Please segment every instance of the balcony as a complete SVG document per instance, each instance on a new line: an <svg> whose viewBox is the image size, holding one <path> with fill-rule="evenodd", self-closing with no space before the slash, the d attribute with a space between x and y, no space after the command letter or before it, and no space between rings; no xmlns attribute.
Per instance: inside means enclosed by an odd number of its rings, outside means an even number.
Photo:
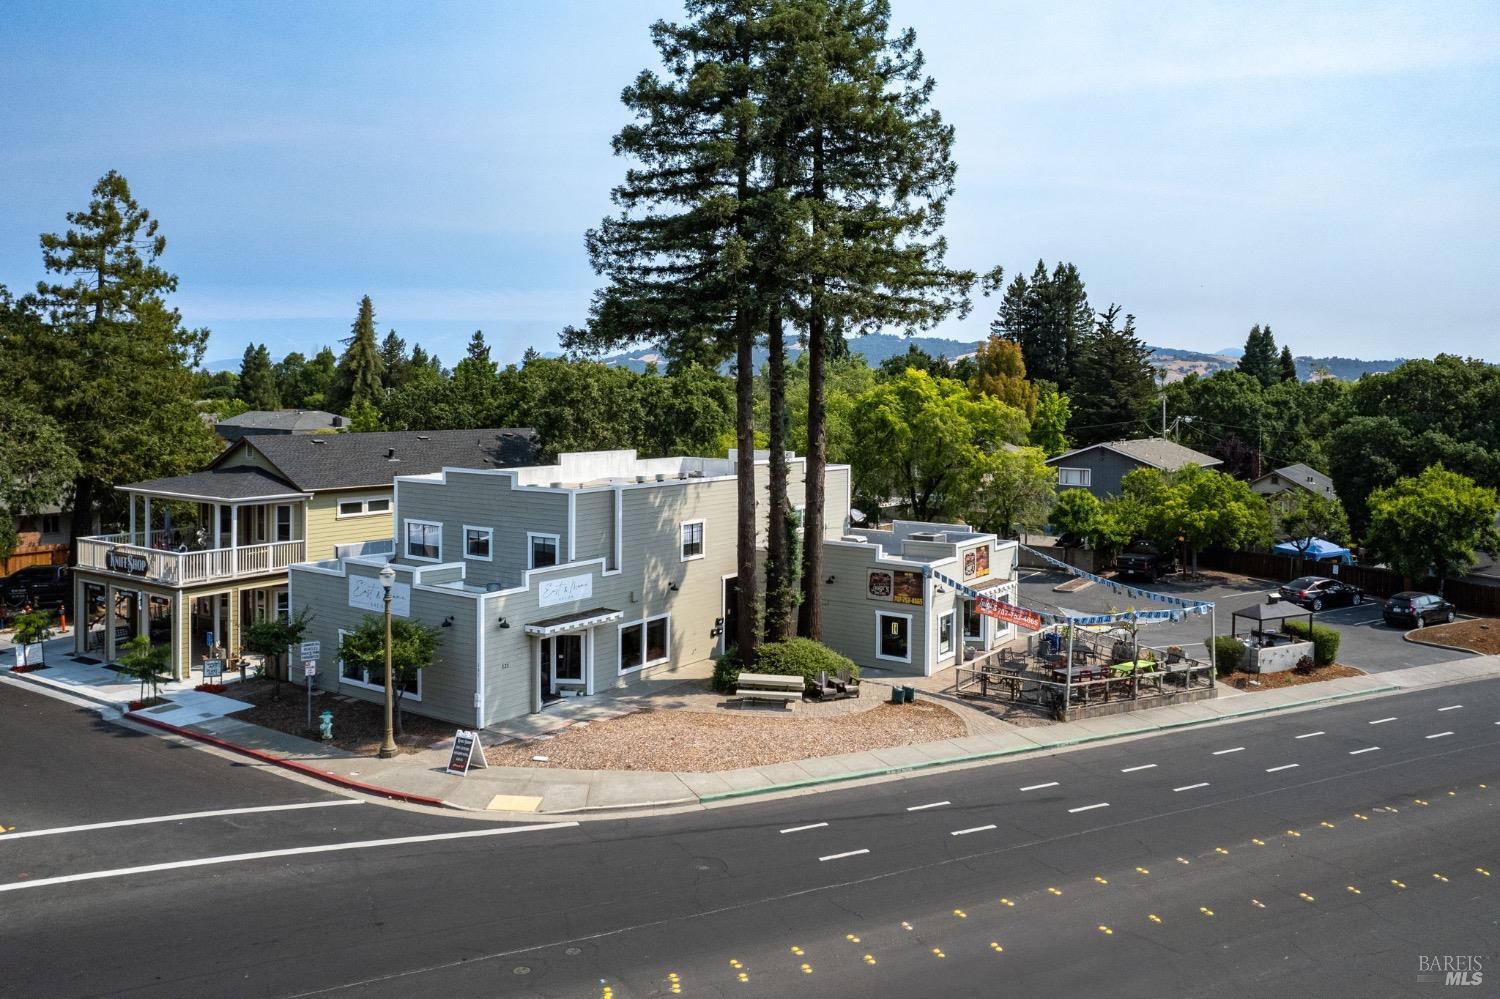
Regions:
<svg viewBox="0 0 1500 999"><path fill-rule="evenodd" d="M305 543L301 540L194 550L168 549L165 532L154 532L148 544L131 542L148 542L144 534L114 534L77 539L78 567L101 571L128 578L177 586L182 586L252 577L285 571L291 564L305 560Z"/></svg>

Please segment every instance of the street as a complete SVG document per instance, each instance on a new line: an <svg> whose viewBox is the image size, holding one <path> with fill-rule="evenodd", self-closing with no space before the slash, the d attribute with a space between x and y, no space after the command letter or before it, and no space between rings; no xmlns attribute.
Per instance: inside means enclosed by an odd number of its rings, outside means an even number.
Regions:
<svg viewBox="0 0 1500 999"><path fill-rule="evenodd" d="M1421 995L1419 955L1469 955L1493 969L1500 938L1500 847L1494 835L1500 779L1500 685L1487 680L844 790L652 818L515 825L361 803L198 751L90 721L88 713L0 683L0 748L8 764L0 869L6 944L0 967L5 995L279 996L1026 995ZM294 807L64 832L57 828L210 810ZM1493 972L1475 994L1494 994Z"/></svg>

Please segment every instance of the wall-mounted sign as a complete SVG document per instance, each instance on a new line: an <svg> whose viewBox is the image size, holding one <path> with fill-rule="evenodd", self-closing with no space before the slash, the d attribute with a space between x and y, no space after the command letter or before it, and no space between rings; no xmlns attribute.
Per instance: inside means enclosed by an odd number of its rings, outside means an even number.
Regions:
<svg viewBox="0 0 1500 999"><path fill-rule="evenodd" d="M990 548L988 544L965 551L962 556L962 579L966 581L987 576L990 572Z"/></svg>
<svg viewBox="0 0 1500 999"><path fill-rule="evenodd" d="M868 571L867 586L867 596L871 599L884 600L902 604L917 605L923 604L923 577L921 572L913 570L872 569Z"/></svg>
<svg viewBox="0 0 1500 999"><path fill-rule="evenodd" d="M111 571L136 576L144 576L148 574L149 568L149 560L144 554L118 550L111 550L105 554L106 568Z"/></svg>
<svg viewBox="0 0 1500 999"><path fill-rule="evenodd" d="M379 579L375 577L352 575L348 578L348 602L351 607L383 614L384 590ZM394 616L406 618L410 616L410 585L396 580L392 585L391 611Z"/></svg>
<svg viewBox="0 0 1500 999"><path fill-rule="evenodd" d="M556 579L550 579L540 582L537 589L539 607L545 607L592 597L592 575L580 575Z"/></svg>

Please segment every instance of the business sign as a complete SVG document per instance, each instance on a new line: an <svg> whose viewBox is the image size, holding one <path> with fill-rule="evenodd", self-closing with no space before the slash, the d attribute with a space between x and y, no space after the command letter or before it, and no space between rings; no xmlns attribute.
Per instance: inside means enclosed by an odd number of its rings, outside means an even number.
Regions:
<svg viewBox="0 0 1500 999"><path fill-rule="evenodd" d="M205 681L221 678L224 673L225 660L218 658L205 659L202 665L202 674Z"/></svg>
<svg viewBox="0 0 1500 999"><path fill-rule="evenodd" d="M448 773L462 777L472 768L487 768L487 764L477 731L457 729L449 762L446 768Z"/></svg>
<svg viewBox="0 0 1500 999"><path fill-rule="evenodd" d="M962 580L967 581L985 577L990 574L990 548L988 544L965 551L962 556Z"/></svg>
<svg viewBox="0 0 1500 999"><path fill-rule="evenodd" d="M118 550L111 550L106 553L105 557L106 569L115 572L136 576L147 576L149 569L149 560L144 554Z"/></svg>
<svg viewBox="0 0 1500 999"><path fill-rule="evenodd" d="M907 605L923 605L924 583L922 572L914 570L873 569L868 571L867 582L867 597L871 599L884 600Z"/></svg>
<svg viewBox="0 0 1500 999"><path fill-rule="evenodd" d="M1017 625L1028 630L1037 631L1041 629L1042 621L1040 614L1024 608L991 597L981 596L975 603L975 609L981 614Z"/></svg>
<svg viewBox="0 0 1500 999"><path fill-rule="evenodd" d="M348 578L348 603L350 607L383 614L384 602L384 590L378 577L351 575ZM392 583L391 596L391 610L393 615L405 618L410 617L410 584L397 581Z"/></svg>
<svg viewBox="0 0 1500 999"><path fill-rule="evenodd" d="M558 604L592 598L592 575L581 575L556 579L550 579L540 582L537 588L539 607L546 607Z"/></svg>

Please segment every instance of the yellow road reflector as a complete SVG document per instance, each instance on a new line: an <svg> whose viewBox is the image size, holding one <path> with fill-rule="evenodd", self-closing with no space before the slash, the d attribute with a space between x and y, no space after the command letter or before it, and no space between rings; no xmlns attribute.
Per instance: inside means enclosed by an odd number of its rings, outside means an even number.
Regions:
<svg viewBox="0 0 1500 999"><path fill-rule="evenodd" d="M1260 846L1264 846L1265 842L1261 839L1252 837L1251 842L1255 845Z"/></svg>
<svg viewBox="0 0 1500 999"><path fill-rule="evenodd" d="M1214 916L1214 912L1210 909L1206 907L1200 906L1199 912L1204 915L1210 917Z"/></svg>
<svg viewBox="0 0 1500 999"><path fill-rule="evenodd" d="M1357 813L1353 813L1354 817L1362 821L1368 821L1368 817L1360 813L1356 812Z"/></svg>
<svg viewBox="0 0 1500 999"><path fill-rule="evenodd" d="M1491 876L1491 872L1484 868L1480 867L1476 867L1474 870L1482 875L1482 876L1489 877Z"/></svg>
<svg viewBox="0 0 1500 999"><path fill-rule="evenodd" d="M1358 888L1352 885L1345 886L1349 892L1358 895L1363 893Z"/></svg>
<svg viewBox="0 0 1500 999"><path fill-rule="evenodd" d="M1399 889L1405 889L1406 887L1405 883L1401 881L1395 879L1391 879L1390 883L1394 886Z"/></svg>
<svg viewBox="0 0 1500 999"><path fill-rule="evenodd" d="M1420 799L1413 799L1414 803L1418 805L1425 806L1429 804L1426 800Z"/></svg>
<svg viewBox="0 0 1500 999"><path fill-rule="evenodd" d="M990 947L994 951L998 953L1003 951L1003 947L996 941L991 941Z"/></svg>
<svg viewBox="0 0 1500 999"><path fill-rule="evenodd" d="M1222 855L1226 855L1230 852L1226 849L1221 847L1216 847L1215 852Z"/></svg>
<svg viewBox="0 0 1500 999"><path fill-rule="evenodd" d="M863 961L868 965L874 965L877 963L875 958L871 954L867 954L863 955Z"/></svg>
<svg viewBox="0 0 1500 999"><path fill-rule="evenodd" d="M1149 870L1143 867L1135 867L1135 870L1142 875L1149 876L1150 872Z"/></svg>
<svg viewBox="0 0 1500 999"><path fill-rule="evenodd" d="M800 956L804 955L804 950L798 946L791 946L790 951L793 955Z"/></svg>
<svg viewBox="0 0 1500 999"><path fill-rule="evenodd" d="M846 934L846 939L851 942L856 943L862 942L859 936L852 934Z"/></svg>
<svg viewBox="0 0 1500 999"><path fill-rule="evenodd" d="M1285 834L1294 838L1301 838L1301 833L1295 830L1288 829Z"/></svg>
<svg viewBox="0 0 1500 999"><path fill-rule="evenodd" d="M1183 857L1179 856L1175 858L1177 863L1184 865L1190 865L1191 861Z"/></svg>
<svg viewBox="0 0 1500 999"><path fill-rule="evenodd" d="M738 969L744 967L739 960L735 959L730 959L729 963L731 967Z"/></svg>
<svg viewBox="0 0 1500 999"><path fill-rule="evenodd" d="M910 931L914 928L910 922L902 921L901 925L905 930Z"/></svg>
<svg viewBox="0 0 1500 999"><path fill-rule="evenodd" d="M1320 826L1331 829L1336 827L1333 823L1325 821L1320 822Z"/></svg>
<svg viewBox="0 0 1500 999"><path fill-rule="evenodd" d="M1152 922L1156 924L1162 924L1162 919L1158 915L1154 913L1148 914L1148 919Z"/></svg>
<svg viewBox="0 0 1500 999"><path fill-rule="evenodd" d="M1105 935L1113 935L1112 929L1105 925L1101 924L1097 928Z"/></svg>
<svg viewBox="0 0 1500 999"><path fill-rule="evenodd" d="M1300 898L1310 903L1314 902L1315 898L1309 894L1305 892L1299 892L1298 894Z"/></svg>
<svg viewBox="0 0 1500 999"><path fill-rule="evenodd" d="M1448 796L1456 796L1456 791L1452 790L1450 790L1446 792Z"/></svg>
<svg viewBox="0 0 1500 999"><path fill-rule="evenodd" d="M1110 882L1106 879L1101 876L1095 876L1094 881L1102 885L1106 885Z"/></svg>
<svg viewBox="0 0 1500 999"><path fill-rule="evenodd" d="M1014 907L1015 903L1008 898L1002 897L999 903L1008 907Z"/></svg>
<svg viewBox="0 0 1500 999"><path fill-rule="evenodd" d="M1251 903L1253 906L1261 909L1265 909L1267 907L1257 899L1252 898Z"/></svg>
<svg viewBox="0 0 1500 999"><path fill-rule="evenodd" d="M1445 876L1440 873L1434 873L1433 878L1442 882L1447 883L1449 879Z"/></svg>
<svg viewBox="0 0 1500 999"><path fill-rule="evenodd" d="M806 963L802 963L800 967L803 973L809 975L813 973L813 970L810 964Z"/></svg>
<svg viewBox="0 0 1500 999"><path fill-rule="evenodd" d="M750 981L747 973L741 972L737 975L738 981L743 983Z"/></svg>
<svg viewBox="0 0 1500 999"><path fill-rule="evenodd" d="M1048 892L1056 896L1062 896L1062 891L1055 887L1048 887Z"/></svg>
<svg viewBox="0 0 1500 999"><path fill-rule="evenodd" d="M946 954L939 948L935 947L931 949L933 954L940 959L946 959Z"/></svg>

